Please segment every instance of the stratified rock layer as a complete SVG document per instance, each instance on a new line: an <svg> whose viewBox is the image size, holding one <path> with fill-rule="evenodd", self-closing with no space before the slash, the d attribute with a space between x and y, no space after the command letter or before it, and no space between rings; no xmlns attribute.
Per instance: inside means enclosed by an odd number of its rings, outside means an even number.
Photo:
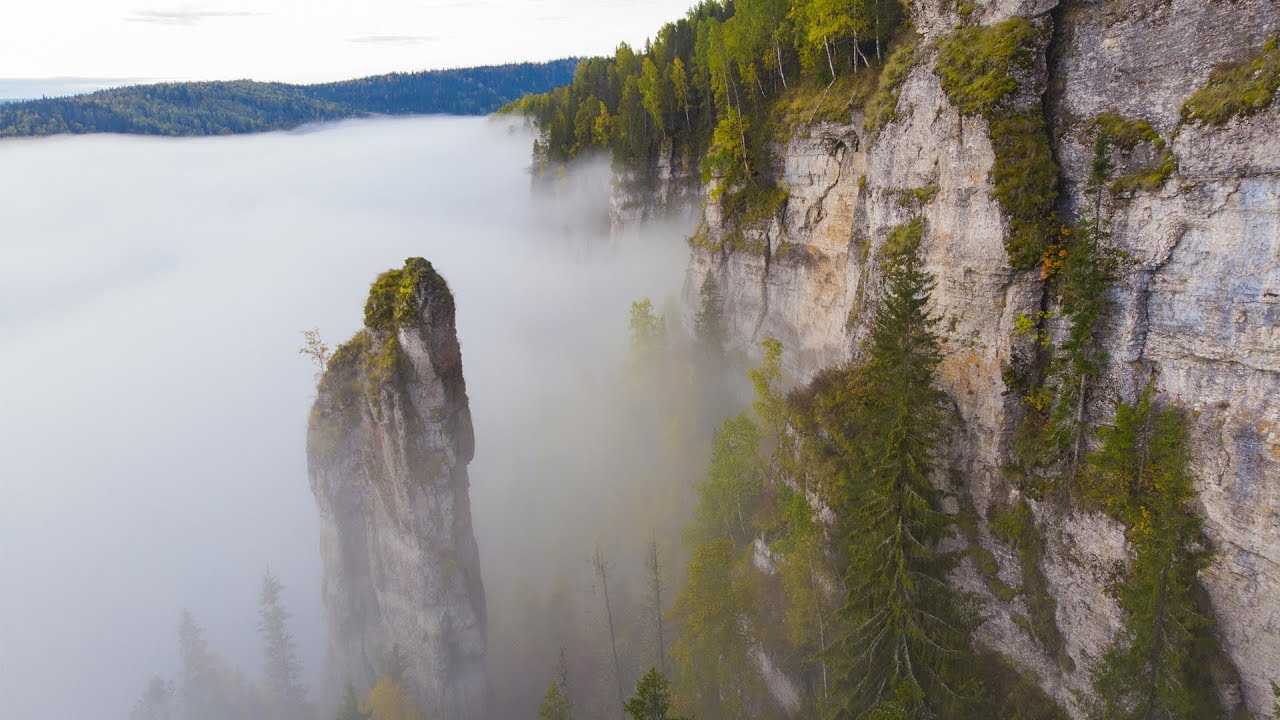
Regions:
<svg viewBox="0 0 1280 720"><path fill-rule="evenodd" d="M1271 717L1271 681L1280 679L1280 107L1212 126L1180 122L1180 107L1218 64L1247 58L1280 31L1280 6L1271 0L980 0L967 22L988 25L1016 16L1028 17L1042 31L1045 48L1018 104L1045 112L1061 172L1061 203L1068 218L1089 204L1084 196L1093 150L1089 124L1104 111L1148 122L1175 153L1177 168L1159 187L1106 201L1112 241L1131 261L1116 287L1103 342L1110 356L1106 377L1097 382L1089 418L1106 423L1115 397L1130 398L1151 379L1162 399L1189 409L1200 507L1216 558L1202 578L1218 622L1225 659L1213 672L1228 707ZM880 287L877 252L894 226L920 215L928 224L922 252L938 283L933 298L946 353L940 377L963 422L949 458L951 476L962 480L979 515L1020 495L1003 473L1020 407L1001 376L1019 350L1014 320L1043 310L1049 297L1037 271L1013 270L1005 250L1008 222L993 196L992 169L995 157L986 120L957 111L935 75L936 43L963 23L948 0L911 2L914 26L923 36L916 65L902 85L895 120L874 134L864 131L862 118L803 127L775 150L774 178L790 197L773 221L746 231L749 250L723 250L730 228L708 193L703 227L689 267L686 292L691 313L706 275L713 274L722 292L732 346L752 353L767 336L783 341L787 368L799 381L859 355ZM1049 652L1028 633L1026 598L1003 601L990 595L974 567L966 562L955 582L987 596L989 616L978 638L1029 671L1076 716L1083 715L1091 668L1120 628L1121 614L1107 586L1128 553L1122 527L1100 514L1031 500L1046 545L1041 569L1054 598L1063 648ZM1019 557L979 523L979 541L999 559L1001 576L1017 584Z"/></svg>
<svg viewBox="0 0 1280 720"><path fill-rule="evenodd" d="M382 275L371 292L364 329L334 353L322 380L309 425L308 454L311 482L321 516L321 548L324 565L323 596L330 628L331 687L368 688L398 653L407 688L432 718L463 720L484 717L486 701L486 630L485 601L471 519L467 466L473 455L473 433L455 325L453 298L445 282L425 260L413 258L401 269Z"/></svg>

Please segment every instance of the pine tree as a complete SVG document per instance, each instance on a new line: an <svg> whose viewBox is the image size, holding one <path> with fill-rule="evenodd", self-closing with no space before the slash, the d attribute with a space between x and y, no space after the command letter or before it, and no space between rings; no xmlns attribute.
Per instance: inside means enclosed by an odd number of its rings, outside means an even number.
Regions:
<svg viewBox="0 0 1280 720"><path fill-rule="evenodd" d="M266 690L273 717L289 720L305 716L305 692L299 681L301 669L294 642L287 625L289 616L282 603L280 595L284 586L268 571L264 576L259 599L260 607L259 632L264 644Z"/></svg>
<svg viewBox="0 0 1280 720"><path fill-rule="evenodd" d="M700 288L700 305L695 315L694 322L695 337L701 350L709 360L719 360L723 358L727 336L721 295L713 273L708 273Z"/></svg>
<svg viewBox="0 0 1280 720"><path fill-rule="evenodd" d="M129 720L172 720L176 717L173 699L174 689L171 683L158 676L154 676L148 683L146 688L131 712Z"/></svg>
<svg viewBox="0 0 1280 720"><path fill-rule="evenodd" d="M562 683L558 680L553 680L549 686L538 712L538 720L572 720L572 707Z"/></svg>
<svg viewBox="0 0 1280 720"><path fill-rule="evenodd" d="M202 720L215 717L218 699L218 674L215 660L207 645L203 631L189 611L183 610L179 626L179 653L181 664L181 679L180 688L183 717L189 720Z"/></svg>
<svg viewBox="0 0 1280 720"><path fill-rule="evenodd" d="M667 679L655 669L650 669L639 682L634 695L626 701L624 708L628 716L633 720L681 720L671 714L669 685Z"/></svg>
<svg viewBox="0 0 1280 720"><path fill-rule="evenodd" d="M1214 624L1200 609L1198 575L1210 562L1201 522L1190 507L1195 497L1189 472L1185 421L1177 409L1156 407L1151 386L1132 404L1119 405L1113 426L1099 430L1102 446L1088 459L1092 472L1086 488L1090 497L1127 526L1126 534L1134 556L1127 578L1118 587L1117 598L1126 618L1124 628L1093 674L1099 703L1093 715L1101 720L1186 720L1223 715L1216 693L1203 676L1204 645L1212 640Z"/></svg>
<svg viewBox="0 0 1280 720"><path fill-rule="evenodd" d="M927 309L934 280L924 271L918 252L924 225L918 220L894 230L885 248L885 292L876 315L861 376L860 422L873 429L846 468L845 487L838 493L836 515L844 520L839 534L847 594L838 613L841 628L832 649L833 709L836 718L952 716L971 693L961 673L974 620L970 602L946 583L955 559L937 548L952 533L953 519L942 510L942 493L932 484L934 458L946 415L944 394L935 387L936 368L941 358L934 318Z"/></svg>

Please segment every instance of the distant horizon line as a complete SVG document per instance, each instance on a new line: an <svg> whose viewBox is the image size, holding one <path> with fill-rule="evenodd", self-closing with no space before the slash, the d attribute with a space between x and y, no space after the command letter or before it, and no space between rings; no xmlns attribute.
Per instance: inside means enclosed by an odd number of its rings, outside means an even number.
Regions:
<svg viewBox="0 0 1280 720"><path fill-rule="evenodd" d="M61 75L42 77L0 77L0 103L9 103L48 99L57 99L91 94L105 90L165 84L250 82L265 84L276 84L301 87L354 81L400 74L410 74L493 68L515 65L543 65L572 60L580 61L590 55L567 55L541 60L522 60L466 65L446 66L409 70L393 70L377 73L342 77L337 79L298 81L274 80L260 80L249 77L237 77L213 79L202 79L158 76L116 77L99 77L76 75ZM6 85L19 85L24 84L36 85L51 84L97 86L78 90L67 88L68 92L60 92L56 94L12 95L6 93Z"/></svg>

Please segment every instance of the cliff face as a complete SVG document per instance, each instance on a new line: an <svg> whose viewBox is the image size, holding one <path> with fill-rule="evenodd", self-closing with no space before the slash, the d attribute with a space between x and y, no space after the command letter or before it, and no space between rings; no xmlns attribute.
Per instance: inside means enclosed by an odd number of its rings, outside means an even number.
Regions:
<svg viewBox="0 0 1280 720"><path fill-rule="evenodd" d="M1280 7L1271 0L988 0L963 19L949 0L916 0L911 18L922 37L914 66L901 86L895 119L876 133L865 130L862 116L800 128L775 150L773 176L790 197L772 221L743 230L755 251L722 249L731 230L707 192L703 226L689 266L686 288L691 313L705 276L714 274L723 295L731 345L752 352L769 335L783 341L788 371L803 382L825 367L858 357L880 288L877 251L894 227L919 215L927 222L922 251L937 282L933 300L946 355L940 378L961 419L948 459L950 475L960 480L978 516L973 541L995 557L1002 581L1018 586L1020 554L993 538L985 520L991 506L1021 497L1004 473L1021 404L1005 383L1002 372L1030 350L1015 330L1015 320L1055 308L1038 269L1015 270L1004 247L1011 225L996 198L991 127L980 115L963 115L950 101L937 75L938 41L964 24L990 26L1014 16L1029 18L1042 39L1038 58L1021 82L1017 105L1045 115L1059 169L1059 207L1067 219L1098 211L1086 190L1094 153L1094 120L1104 112L1148 123L1161 140L1148 139L1111 157L1118 173L1143 171L1173 154L1173 172L1129 191L1108 193L1099 212L1126 259L1100 340L1109 355L1105 377L1092 380L1087 419L1107 423L1114 398L1130 398L1151 379L1159 397L1189 410L1199 502L1216 559L1202 578L1218 623L1224 658L1211 670L1229 707L1271 717L1271 682L1280 676L1280 107L1271 107L1218 125L1180 122L1181 107L1221 63L1249 58L1280 30ZM966 560L954 581L986 597L989 615L977 639L1011 659L1079 717L1091 669L1121 625L1120 611L1107 589L1116 567L1128 558L1123 528L1099 513L1028 499L1044 540L1039 569L1056 606L1048 612L1062 639L1050 649L1027 629L1036 620L1025 593L998 599L973 563Z"/></svg>
<svg viewBox="0 0 1280 720"><path fill-rule="evenodd" d="M454 319L453 298L444 280L421 258L407 260L403 269L382 274L371 290L365 314L366 328L334 353L322 380L309 425L308 454L311 483L321 516L321 548L324 565L323 596L329 620L332 687L369 687L397 651L404 665L405 683L431 718L484 718L487 691L485 671L486 633L485 601L470 513L467 466L473 455L473 433Z"/></svg>

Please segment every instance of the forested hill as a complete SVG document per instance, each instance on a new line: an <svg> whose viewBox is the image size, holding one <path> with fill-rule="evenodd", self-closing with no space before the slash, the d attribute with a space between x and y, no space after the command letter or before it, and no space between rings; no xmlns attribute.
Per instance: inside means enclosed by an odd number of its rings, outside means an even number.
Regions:
<svg viewBox="0 0 1280 720"><path fill-rule="evenodd" d="M317 85L296 85L247 81L167 83L124 87L64 98L42 99L0 105L0 137L35 136L105 132L173 136L221 135L286 129L312 122L381 114L393 115L424 114L484 115L527 93L539 93L571 82L578 59L567 58L545 62L391 74Z"/></svg>

